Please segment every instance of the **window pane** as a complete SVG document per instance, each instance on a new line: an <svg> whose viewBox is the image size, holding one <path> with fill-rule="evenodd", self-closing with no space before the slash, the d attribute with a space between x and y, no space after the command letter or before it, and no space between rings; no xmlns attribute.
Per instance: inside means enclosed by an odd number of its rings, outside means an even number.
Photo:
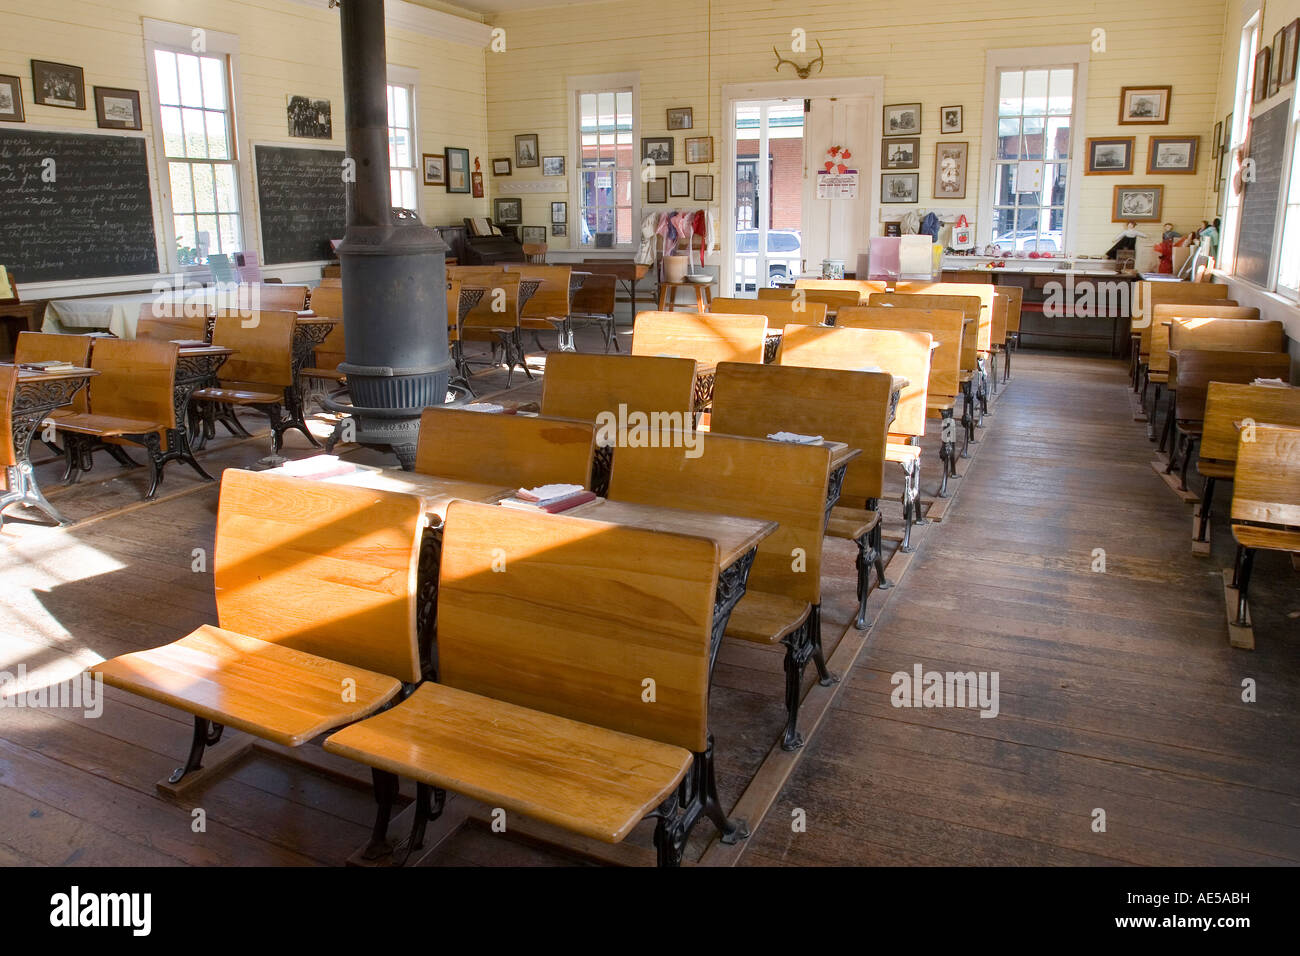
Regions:
<svg viewBox="0 0 1300 956"><path fill-rule="evenodd" d="M1047 164L1044 171L1044 179L1045 191L1052 205L1064 206L1065 200L1068 165L1063 163L1057 164Z"/></svg>
<svg viewBox="0 0 1300 956"><path fill-rule="evenodd" d="M1029 70L1024 75L1024 115L1041 115L1047 113L1048 71L1044 70Z"/></svg>
<svg viewBox="0 0 1300 956"><path fill-rule="evenodd" d="M156 50L155 59L158 87L158 103L174 105L179 103L179 90L177 76L176 55L168 51Z"/></svg>
<svg viewBox="0 0 1300 956"><path fill-rule="evenodd" d="M596 119L596 98L595 94L589 93L580 94L580 117L581 127L585 129L589 128L595 125Z"/></svg>
<svg viewBox="0 0 1300 956"><path fill-rule="evenodd" d="M616 183L615 202L621 206L630 206L632 197L632 172L628 169L619 169L616 174Z"/></svg>
<svg viewBox="0 0 1300 956"><path fill-rule="evenodd" d="M180 101L182 106L203 107L202 89L200 77L199 61L197 57L183 54L177 55L180 91Z"/></svg>
<svg viewBox="0 0 1300 956"><path fill-rule="evenodd" d="M1018 209L1016 222L1017 238L1022 238L1027 234L1031 237L1036 235L1040 212L1036 207Z"/></svg>
<svg viewBox="0 0 1300 956"><path fill-rule="evenodd" d="M202 57L201 62L201 68L203 92L203 105L209 109L226 110L226 73L223 59L212 57Z"/></svg>
<svg viewBox="0 0 1300 956"><path fill-rule="evenodd" d="M213 167L206 164L192 164L192 169L194 181L194 207L196 212L216 212L216 197Z"/></svg>
<svg viewBox="0 0 1300 956"><path fill-rule="evenodd" d="M1039 159L1044 157L1044 141L1045 119L1028 117L1023 120L1023 147L1022 158L1031 159Z"/></svg>
<svg viewBox="0 0 1300 956"><path fill-rule="evenodd" d="M1300 205L1292 205L1287 210L1283 231L1280 265L1278 276L1278 286L1293 291L1300 290Z"/></svg>
<svg viewBox="0 0 1300 956"><path fill-rule="evenodd" d="M218 216L219 226L220 251L228 254L234 252L242 251L242 243L238 225L239 220L237 216L231 215Z"/></svg>
<svg viewBox="0 0 1300 956"><path fill-rule="evenodd" d="M393 107L389 118L392 125L404 128L409 127L409 112L410 114L408 91L405 86L394 86L393 91Z"/></svg>
<svg viewBox="0 0 1300 956"><path fill-rule="evenodd" d="M226 121L226 114L221 112L205 111L207 141L211 158L218 159L230 159Z"/></svg>
<svg viewBox="0 0 1300 956"><path fill-rule="evenodd" d="M206 259L207 253L219 251L217 247L218 239L217 221L215 216L207 216L199 215L197 219L198 248L200 249L202 258Z"/></svg>
<svg viewBox="0 0 1300 956"><path fill-rule="evenodd" d="M620 128L630 128L632 124L632 94L630 90L628 91L622 91L617 94L617 123Z"/></svg>
<svg viewBox="0 0 1300 956"><path fill-rule="evenodd" d="M1067 114L1072 112L1074 69L1058 69L1051 71L1050 78L1049 112L1055 114Z"/></svg>
<svg viewBox="0 0 1300 956"><path fill-rule="evenodd" d="M185 149L183 155L193 158L207 158L207 143L204 113L201 109L182 109L185 137Z"/></svg>
<svg viewBox="0 0 1300 956"><path fill-rule="evenodd" d="M165 153L169 156L184 157L186 154L182 127L181 112L179 108L163 106L161 110Z"/></svg>
<svg viewBox="0 0 1300 956"><path fill-rule="evenodd" d="M994 212L994 224L992 233L995 242L1006 243L1012 238L1011 234L1014 230L1015 212L1014 208L996 208Z"/></svg>
<svg viewBox="0 0 1300 956"><path fill-rule="evenodd" d="M1000 159L1014 159L1020 155L1020 121L1016 119L998 119L998 134L999 138L996 157Z"/></svg>
<svg viewBox="0 0 1300 956"><path fill-rule="evenodd" d="M234 165L224 164L214 166L215 184L215 193L218 210L222 212L233 212L238 210L239 204Z"/></svg>
<svg viewBox="0 0 1300 956"><path fill-rule="evenodd" d="M1000 83L999 106L999 115L1006 116L1012 116L1019 115L1021 111L1023 92L1023 73L1019 71L1006 71L1001 74Z"/></svg>
<svg viewBox="0 0 1300 956"><path fill-rule="evenodd" d="M193 195L190 168L190 164L184 163L170 163L171 198L173 211L178 213L193 211Z"/></svg>
<svg viewBox="0 0 1300 956"><path fill-rule="evenodd" d="M1045 158L1054 159L1065 159L1070 157L1070 135L1071 121L1069 117L1051 117L1047 123L1047 154Z"/></svg>
<svg viewBox="0 0 1300 956"><path fill-rule="evenodd" d="M1012 187L1015 165L1010 163L1000 163L995 165L993 187L994 191L993 200L994 205L1013 205L1015 201Z"/></svg>

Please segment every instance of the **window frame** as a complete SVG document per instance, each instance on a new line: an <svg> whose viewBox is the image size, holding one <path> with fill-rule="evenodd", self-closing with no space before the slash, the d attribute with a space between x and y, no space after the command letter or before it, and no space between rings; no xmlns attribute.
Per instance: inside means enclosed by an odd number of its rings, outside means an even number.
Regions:
<svg viewBox="0 0 1300 956"><path fill-rule="evenodd" d="M999 78L1001 70L1027 70L1049 68L1074 68L1075 77L1070 130L1070 155L1067 166L1067 188L1063 207L1062 252L1074 249L1078 235L1085 138L1081 134L1087 127L1088 68L1091 51L1089 44L1060 46L987 50L985 70L984 126L980 148L981 167L977 225L978 245L983 246L993 242L995 176L1000 88Z"/></svg>
<svg viewBox="0 0 1300 956"><path fill-rule="evenodd" d="M1237 80L1234 91L1233 127L1230 141L1226 187L1229 191L1225 201L1219 247L1218 268L1227 274L1236 276L1236 255L1240 226L1241 194L1233 192L1233 184L1241 168L1235 151L1243 139L1243 132L1249 122L1252 107L1254 79L1253 72L1254 55L1258 47L1262 22L1262 14L1257 8L1241 28Z"/></svg>
<svg viewBox="0 0 1300 956"><path fill-rule="evenodd" d="M418 101L419 71L412 68L388 64L386 86L391 87L401 87L406 90L408 99L408 115L412 165L409 169L413 175L415 203L415 211L423 218L424 207L423 160L420 147ZM408 169L408 167L395 167L390 164L391 169ZM389 115L389 130L394 129ZM393 206L397 205L394 197Z"/></svg>
<svg viewBox="0 0 1300 956"><path fill-rule="evenodd" d="M569 76L568 83L569 147L567 165L569 208L566 237L548 236L548 244L596 258L618 255L622 257L639 249L642 214L642 186L640 171L640 72ZM583 216L582 191L580 96L585 93L620 92L631 91L632 145L631 235L629 243L616 243L608 249L581 246L579 222Z"/></svg>
<svg viewBox="0 0 1300 956"><path fill-rule="evenodd" d="M180 266L177 255L177 243L169 164L163 132L155 52L162 51L197 55L192 45L198 30L203 30L205 45L202 55L225 57L226 63L229 131L231 155L227 161L233 166L239 199L238 228L243 252L259 248L253 238L253 206L249 177L240 143L239 38L235 35L197 27L144 18L143 29L157 189L163 246L160 263L166 272L178 274L210 274L210 267L205 264Z"/></svg>

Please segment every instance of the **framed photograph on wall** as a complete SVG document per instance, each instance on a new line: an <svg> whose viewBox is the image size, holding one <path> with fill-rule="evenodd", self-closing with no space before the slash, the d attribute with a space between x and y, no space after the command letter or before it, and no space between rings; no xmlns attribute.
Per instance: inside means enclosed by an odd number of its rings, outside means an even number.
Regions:
<svg viewBox="0 0 1300 956"><path fill-rule="evenodd" d="M540 163L538 147L538 134L515 134L515 167L520 168L538 167Z"/></svg>
<svg viewBox="0 0 1300 956"><path fill-rule="evenodd" d="M886 105L883 109L882 135L887 137L911 135L919 135L922 131L921 121L922 115L920 102L910 104L902 104Z"/></svg>
<svg viewBox="0 0 1300 956"><path fill-rule="evenodd" d="M1171 95L1171 86L1144 86L1142 87L1123 87L1121 91L1118 124L1123 125L1163 125L1169 122Z"/></svg>
<svg viewBox="0 0 1300 956"><path fill-rule="evenodd" d="M1285 57L1285 41L1286 31L1285 26L1274 34L1271 50L1271 57L1268 96L1275 95L1280 89L1283 82L1282 78L1283 64Z"/></svg>
<svg viewBox="0 0 1300 956"><path fill-rule="evenodd" d="M886 173L881 176L881 204L904 203L919 203L919 173Z"/></svg>
<svg viewBox="0 0 1300 956"><path fill-rule="evenodd" d="M31 62L34 104L81 110L86 109L84 73L81 67L33 59Z"/></svg>
<svg viewBox="0 0 1300 956"><path fill-rule="evenodd" d="M1112 222L1158 222L1161 218L1163 202L1163 186L1155 185L1114 186Z"/></svg>
<svg viewBox="0 0 1300 956"><path fill-rule="evenodd" d="M1086 147L1086 161L1085 174L1132 174L1134 161L1135 137L1087 138Z"/></svg>
<svg viewBox="0 0 1300 956"><path fill-rule="evenodd" d="M545 226L522 226L520 232L522 243L546 244L547 230Z"/></svg>
<svg viewBox="0 0 1300 956"><path fill-rule="evenodd" d="M554 237L567 237L567 223L551 223L551 235Z"/></svg>
<svg viewBox="0 0 1300 956"><path fill-rule="evenodd" d="M708 175L696 174L693 178L693 200L701 202L712 202L714 197L714 179L713 175Z"/></svg>
<svg viewBox="0 0 1300 956"><path fill-rule="evenodd" d="M1223 125L1223 138L1220 147L1220 152L1227 153L1231 148L1232 144L1234 113L1230 112L1225 118Z"/></svg>
<svg viewBox="0 0 1300 956"><path fill-rule="evenodd" d="M465 148L444 147L446 174L446 189L447 193L466 194L470 192L469 150Z"/></svg>
<svg viewBox="0 0 1300 956"><path fill-rule="evenodd" d="M1268 85L1271 73L1270 48L1264 47L1257 50L1254 69L1253 101L1257 103L1267 98L1268 94Z"/></svg>
<svg viewBox="0 0 1300 956"><path fill-rule="evenodd" d="M669 108L666 112L666 122L668 130L688 130L693 129L693 108L689 107L682 108Z"/></svg>
<svg viewBox="0 0 1300 956"><path fill-rule="evenodd" d="M563 176L565 173L565 156L545 156L542 161L542 170L543 176Z"/></svg>
<svg viewBox="0 0 1300 956"><path fill-rule="evenodd" d="M485 193L484 188L484 180L482 172L476 170L471 174L472 194L473 198L484 198Z"/></svg>
<svg viewBox="0 0 1300 956"><path fill-rule="evenodd" d="M522 221L522 200L518 198L495 198L493 205L493 220L500 225L519 225Z"/></svg>
<svg viewBox="0 0 1300 956"><path fill-rule="evenodd" d="M651 159L656 165L670 166L674 164L674 149L675 139L671 137L641 137L641 160Z"/></svg>
<svg viewBox="0 0 1300 956"><path fill-rule="evenodd" d="M512 162L510 158L497 158L492 160L492 170L494 176L508 176L512 175Z"/></svg>
<svg viewBox="0 0 1300 956"><path fill-rule="evenodd" d="M713 162L713 136L685 138L685 163L690 164L708 164Z"/></svg>
<svg viewBox="0 0 1300 956"><path fill-rule="evenodd" d="M1149 140L1147 170L1147 174L1196 174L1200 136L1182 137L1161 137L1151 136Z"/></svg>
<svg viewBox="0 0 1300 956"><path fill-rule="evenodd" d="M881 168L886 170L905 169L919 169L920 137L906 137L882 140Z"/></svg>
<svg viewBox="0 0 1300 956"><path fill-rule="evenodd" d="M142 122L139 91L133 90L94 86L93 91L96 105L97 123L98 128L138 130L142 129Z"/></svg>
<svg viewBox="0 0 1300 956"><path fill-rule="evenodd" d="M320 139L333 139L331 102L327 99L292 94L287 97L288 134L292 137Z"/></svg>
<svg viewBox="0 0 1300 956"><path fill-rule="evenodd" d="M669 174L669 195L673 197L686 197L690 195L690 175L689 171L671 171Z"/></svg>
<svg viewBox="0 0 1300 956"><path fill-rule="evenodd" d="M551 204L551 223L567 223L567 201L553 201Z"/></svg>
<svg viewBox="0 0 1300 956"><path fill-rule="evenodd" d="M422 154L423 180L425 185L446 185L446 159L444 154Z"/></svg>
<svg viewBox="0 0 1300 956"><path fill-rule="evenodd" d="M24 122L25 118L20 77L10 75L0 75L0 122Z"/></svg>
<svg viewBox="0 0 1300 956"><path fill-rule="evenodd" d="M647 181L646 186L646 200L647 204L661 204L667 202L667 179L663 177L657 177Z"/></svg>
<svg viewBox="0 0 1300 956"><path fill-rule="evenodd" d="M943 106L940 113L941 119L940 134L945 135L962 133L964 124L963 114L965 109L961 106Z"/></svg>
<svg viewBox="0 0 1300 956"><path fill-rule="evenodd" d="M1296 18L1284 29L1285 37L1281 78L1281 84L1285 85L1295 80L1297 72L1297 56L1300 45L1300 18Z"/></svg>
<svg viewBox="0 0 1300 956"><path fill-rule="evenodd" d="M935 199L961 199L966 197L967 183L968 142L939 141L936 145L935 168L933 195Z"/></svg>

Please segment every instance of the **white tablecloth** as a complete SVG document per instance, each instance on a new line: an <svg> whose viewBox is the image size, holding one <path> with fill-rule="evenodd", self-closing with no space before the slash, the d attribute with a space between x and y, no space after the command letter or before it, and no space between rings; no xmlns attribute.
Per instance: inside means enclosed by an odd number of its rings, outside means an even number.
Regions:
<svg viewBox="0 0 1300 956"><path fill-rule="evenodd" d="M142 306L157 303L164 309L179 302L196 309L200 300L208 307L216 301L217 290L213 288L197 288L190 290L169 290L161 294L152 292L121 295L51 300L45 310L42 331L56 333L79 333L91 330L106 330L121 338L134 340Z"/></svg>

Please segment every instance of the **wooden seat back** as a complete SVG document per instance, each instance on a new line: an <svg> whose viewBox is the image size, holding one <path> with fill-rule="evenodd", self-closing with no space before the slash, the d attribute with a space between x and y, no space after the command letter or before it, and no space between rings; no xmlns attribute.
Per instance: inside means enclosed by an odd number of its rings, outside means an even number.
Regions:
<svg viewBox="0 0 1300 956"><path fill-rule="evenodd" d="M1154 309L1161 304L1182 304L1197 303L1207 305L1238 305L1235 301L1227 300L1228 287L1224 284L1156 281L1142 280L1134 284L1135 299L1131 311L1131 333L1140 334L1139 354L1148 354L1151 349Z"/></svg>
<svg viewBox="0 0 1300 956"><path fill-rule="evenodd" d="M522 252L525 258L528 263L545 264L548 250L547 244L543 243L522 243Z"/></svg>
<svg viewBox="0 0 1300 956"><path fill-rule="evenodd" d="M1231 517L1234 522L1245 521L1300 528L1300 428L1261 424L1254 427L1252 436L1243 432L1239 442L1235 471Z"/></svg>
<svg viewBox="0 0 1300 956"><path fill-rule="evenodd" d="M824 445L805 445L711 433L695 434L701 453L692 458L681 444L656 447L620 447L614 459L609 499L649 505L779 522L779 528L760 543L747 585L749 590L776 594L815 604L820 601L820 569L826 518L826 499L831 451Z"/></svg>
<svg viewBox="0 0 1300 956"><path fill-rule="evenodd" d="M446 299L448 340L449 344L458 341L460 337L459 303L462 286L462 279L449 279L447 286Z"/></svg>
<svg viewBox="0 0 1300 956"><path fill-rule="evenodd" d="M1168 329L1170 349L1187 349L1265 352L1283 352L1286 347L1285 325L1279 321L1251 319L1193 318L1175 318ZM1156 334L1153 329L1153 343Z"/></svg>
<svg viewBox="0 0 1300 956"><path fill-rule="evenodd" d="M447 266L448 279L461 281L463 287L482 287L488 291L461 321L461 333L468 329L510 330L518 327L520 314L519 297L520 273L508 273L499 267L487 266Z"/></svg>
<svg viewBox="0 0 1300 956"><path fill-rule="evenodd" d="M242 285L239 290L240 302L246 305L254 311L289 311L298 312L306 309L311 290L306 285L288 285L277 283L251 283Z"/></svg>
<svg viewBox="0 0 1300 956"><path fill-rule="evenodd" d="M980 310L978 314L978 338L977 351L986 352L990 349L994 303L998 287L990 282L973 282L969 283L916 281L898 281L895 286L895 292L901 294L977 296L980 300Z"/></svg>
<svg viewBox="0 0 1300 956"><path fill-rule="evenodd" d="M338 319L321 344L314 349L316 367L333 369L346 360L346 345L343 306L343 294L341 285L337 287L319 286L311 293L310 304L311 311L319 316Z"/></svg>
<svg viewBox="0 0 1300 956"><path fill-rule="evenodd" d="M1300 427L1300 388L1256 385L1215 381L1208 385L1201 446L1199 454L1202 459L1231 462L1236 460L1239 436L1236 424L1242 422Z"/></svg>
<svg viewBox="0 0 1300 956"><path fill-rule="evenodd" d="M617 414L620 406L625 405L629 413L636 411L646 414L681 412L688 415L693 409L697 362L693 359L567 352L550 352L543 383L542 415L591 422L602 412Z"/></svg>
<svg viewBox="0 0 1300 956"><path fill-rule="evenodd" d="M17 393L19 368L16 364L0 364L0 467L11 467L17 465L17 458L14 446L12 426L12 412ZM85 392L84 388L79 392Z"/></svg>
<svg viewBox="0 0 1300 956"><path fill-rule="evenodd" d="M1289 380L1291 361L1289 354L1278 353L1177 349L1175 414L1178 421L1197 422L1203 421L1208 386L1210 382L1251 383L1257 378Z"/></svg>
<svg viewBox="0 0 1300 956"><path fill-rule="evenodd" d="M810 292L814 291L821 292L829 291L836 292L852 292L858 295L858 304L865 303L868 296L874 293L888 291L889 283L885 280L836 279L797 278L795 288Z"/></svg>
<svg viewBox="0 0 1300 956"><path fill-rule="evenodd" d="M1024 289L1019 286L1010 285L997 287L998 294L1006 294L1009 300L1007 322L1007 331L1013 333L1019 333L1023 303L1023 297Z"/></svg>
<svg viewBox="0 0 1300 956"><path fill-rule="evenodd" d="M828 307L823 303L796 300L758 299L718 297L713 299L709 306L709 312L723 314L760 315L767 317L769 328L779 329L791 324L825 325Z"/></svg>
<svg viewBox="0 0 1300 956"><path fill-rule="evenodd" d="M420 540L424 522L421 500L416 496L230 468L222 476L216 535L215 588L219 627L413 683L421 678L416 632L417 578Z"/></svg>
<svg viewBox="0 0 1300 956"><path fill-rule="evenodd" d="M448 508L442 549L438 606L439 681L451 687L571 719L702 752L706 749L710 636L718 566L717 545L711 540L565 516L540 515L456 500ZM645 678L655 681L655 703L643 702Z"/></svg>
<svg viewBox="0 0 1300 956"><path fill-rule="evenodd" d="M676 356L692 358L702 365L713 366L725 361L763 363L768 318L762 315L725 315L647 311L637 314L633 331L632 354L642 356Z"/></svg>
<svg viewBox="0 0 1300 956"><path fill-rule="evenodd" d="M342 288L342 280L341 276L324 276L321 280L317 288L324 288L333 287Z"/></svg>
<svg viewBox="0 0 1300 956"><path fill-rule="evenodd" d="M90 367L90 356L94 339L89 335L61 334L22 331L17 336L13 363L17 365L45 361L64 361L81 368ZM67 409L73 412L86 412L88 388L81 388L73 397Z"/></svg>
<svg viewBox="0 0 1300 956"><path fill-rule="evenodd" d="M872 367L909 380L901 393L896 416L888 428L891 435L924 436L933 338L928 332L846 328L820 328L805 326L789 326L785 329L777 361L778 365L829 368L861 371Z"/></svg>
<svg viewBox="0 0 1300 956"><path fill-rule="evenodd" d="M552 483L588 485L594 449L594 425L589 422L469 411L455 408L430 407L423 410L415 466L415 471L452 479L519 488L529 488Z"/></svg>
<svg viewBox="0 0 1300 956"><path fill-rule="evenodd" d="M1179 336L1181 344L1171 345L1172 324L1174 320L1185 318L1200 320L1217 319L1258 320L1259 309L1234 306L1205 305L1201 303L1190 302L1186 303L1165 303L1152 307L1153 321L1150 333L1151 344L1148 365L1152 373L1168 373L1170 366L1168 351L1172 348L1195 348L1232 350L1234 346L1224 343L1233 339L1231 334L1197 336L1205 344L1198 344L1197 340ZM1270 347L1265 336L1265 346L1259 348L1248 346L1241 350L1279 351L1280 347ZM1247 334L1246 341L1253 341L1256 337Z"/></svg>
<svg viewBox="0 0 1300 956"><path fill-rule="evenodd" d="M927 398L941 397L947 399L955 397L960 391L961 351L963 323L963 313L955 309L926 310L897 307L865 306L843 310L837 319L836 327L926 332L940 345L930 356L930 372Z"/></svg>
<svg viewBox="0 0 1300 956"><path fill-rule="evenodd" d="M505 269L512 274L518 274L521 279L538 279L541 283L523 307L520 318L531 319L562 319L568 316L571 310L570 285L572 267L567 265L506 264Z"/></svg>
<svg viewBox="0 0 1300 956"><path fill-rule="evenodd" d="M135 335L135 339L152 339L164 341L178 340L206 341L206 330L207 322L206 309L195 314L188 314L182 309L159 312L152 303L141 304Z"/></svg>
<svg viewBox="0 0 1300 956"><path fill-rule="evenodd" d="M961 295L953 296L923 293L886 293L872 295L867 302L869 307L914 309L919 310L959 310L963 315L963 319L971 319L970 325L963 322L960 355L960 371L972 372L976 369L978 356L976 326L982 311L981 299L977 296Z"/></svg>
<svg viewBox="0 0 1300 956"><path fill-rule="evenodd" d="M889 428L887 421L891 384L890 374L813 367L724 363L717 367L710 433L762 438L781 431L820 436L859 449L862 453L848 464L839 503L865 509L867 499L883 498L885 459Z"/></svg>
<svg viewBox="0 0 1300 956"><path fill-rule="evenodd" d="M101 372L89 382L88 410L89 414L141 420L169 428L176 427L173 394L178 347L175 343L153 340L127 340L101 337L95 344L91 354L90 367Z"/></svg>
<svg viewBox="0 0 1300 956"><path fill-rule="evenodd" d="M571 314L585 316L613 316L616 306L617 278L614 274L593 273L586 277L582 285L572 296L570 304Z"/></svg>
<svg viewBox="0 0 1300 956"><path fill-rule="evenodd" d="M1000 348L1005 344L1009 325L1010 297L999 288L994 297L990 335L990 348Z"/></svg>
<svg viewBox="0 0 1300 956"><path fill-rule="evenodd" d="M861 294L855 289L832 289L810 288L782 289L761 288L756 291L759 300L784 301L802 301L806 304L817 303L826 306L829 317L841 308L858 305L861 301Z"/></svg>
<svg viewBox="0 0 1300 956"><path fill-rule="evenodd" d="M219 371L222 381L258 384L276 388L286 388L292 384L292 343L297 315L291 311L274 311L242 315L237 312L218 313L212 344L232 348L234 352Z"/></svg>

